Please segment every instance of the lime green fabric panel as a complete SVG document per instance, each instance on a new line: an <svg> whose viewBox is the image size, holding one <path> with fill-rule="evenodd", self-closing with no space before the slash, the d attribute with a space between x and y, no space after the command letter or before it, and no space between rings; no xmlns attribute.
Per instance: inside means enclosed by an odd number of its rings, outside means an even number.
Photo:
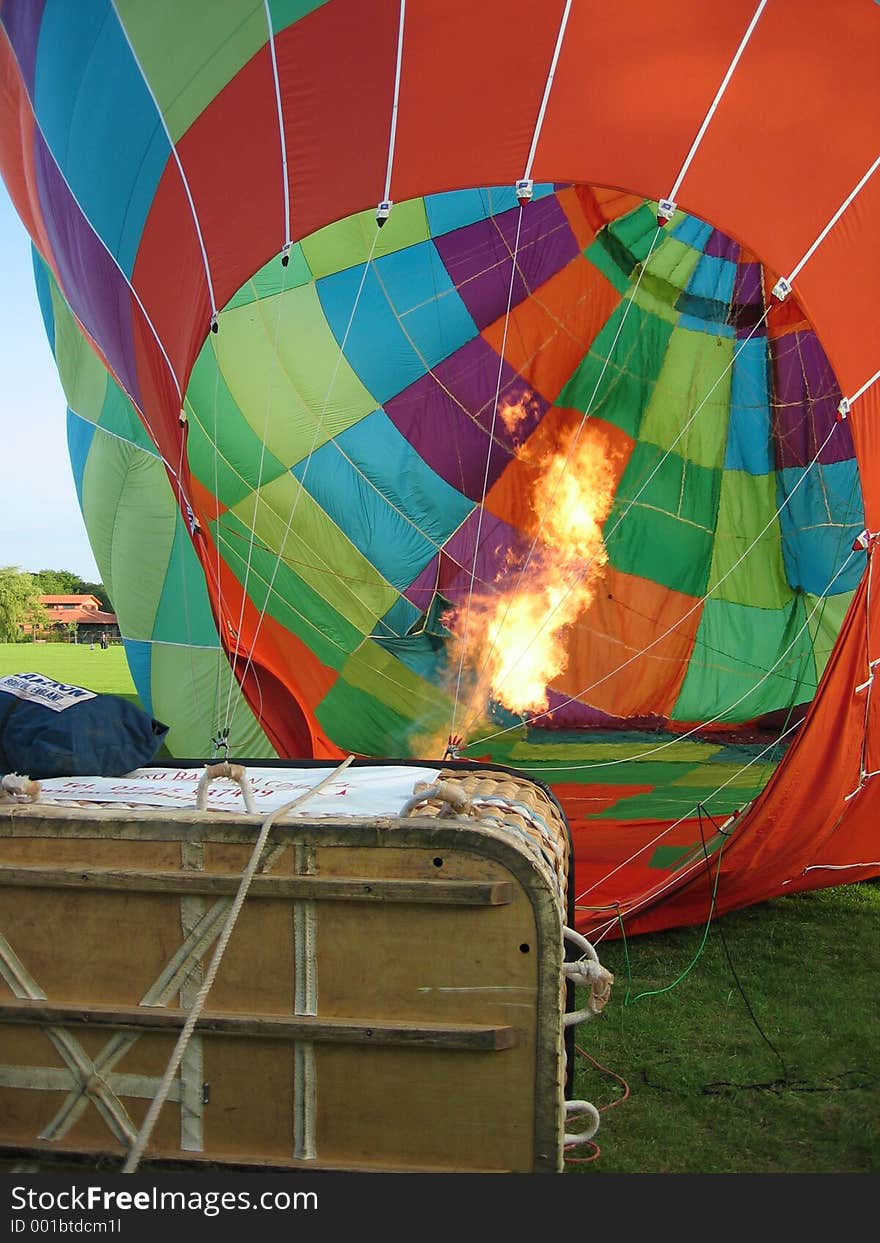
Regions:
<svg viewBox="0 0 880 1243"><path fill-rule="evenodd" d="M105 587L114 603L122 632L130 639L150 640L173 541L178 513L161 460L97 428L95 432L84 469L82 495L84 520Z"/></svg>
<svg viewBox="0 0 880 1243"><path fill-rule="evenodd" d="M792 598L793 592L786 575L782 555L780 530L776 499L775 475L754 475L744 471L728 470L722 475L713 558L709 581L709 590L714 598L770 610L785 607Z"/></svg>
<svg viewBox="0 0 880 1243"><path fill-rule="evenodd" d="M232 512L245 526L254 530L256 543L271 551L272 560L282 548L284 562L323 599L363 635L369 634L378 618L383 616L397 600L398 593L339 529L295 478L288 474L261 489L256 515L252 497L245 498Z"/></svg>
<svg viewBox="0 0 880 1243"><path fill-rule="evenodd" d="M430 231L423 199L419 198L396 204L377 237L375 208L330 224L302 241L303 253L316 279L366 262L371 253L375 259L429 239Z"/></svg>
<svg viewBox="0 0 880 1243"><path fill-rule="evenodd" d="M106 396L109 377L107 369L81 331L66 301L61 294L53 278L49 278L55 331L53 347L60 380L69 408L82 418L95 424L99 421Z"/></svg>
<svg viewBox="0 0 880 1243"><path fill-rule="evenodd" d="M189 423L187 438L188 461L193 474L208 491L217 496L223 506L232 507L260 485L286 473L287 468L265 447L243 416L219 372L209 339L201 351L192 374L184 403Z"/></svg>
<svg viewBox="0 0 880 1243"><path fill-rule="evenodd" d="M671 307L674 306L683 289L687 288L688 283L701 257L701 252L673 237L666 236L663 241L652 253L648 268L643 274L640 287Z"/></svg>
<svg viewBox="0 0 880 1243"><path fill-rule="evenodd" d="M226 660L217 650L157 643L151 646L151 687L153 716L171 726L165 742L171 754L183 758L208 759L212 757L211 736L226 722L227 702L230 702L230 755L251 759L274 758L278 756L243 697ZM186 694L181 695L181 687L186 687Z"/></svg>
<svg viewBox="0 0 880 1243"><path fill-rule="evenodd" d="M724 466L729 418L731 372L734 342L732 338L717 337L697 331L678 329L670 338L659 374L641 424L640 437L664 449L674 449L677 454L707 468L720 469Z"/></svg>
<svg viewBox="0 0 880 1243"><path fill-rule="evenodd" d="M153 638L157 640L218 649L219 642L213 615L210 607L202 568L194 551L191 539L182 519L178 513L173 542L153 629Z"/></svg>
<svg viewBox="0 0 880 1243"><path fill-rule="evenodd" d="M263 0L228 0L204 6L183 3L179 0L115 0L120 19L165 120L172 141L176 143L212 100L267 41L269 35Z"/></svg>
<svg viewBox="0 0 880 1243"><path fill-rule="evenodd" d="M650 284L643 281L637 287L633 284L631 296L633 305L652 315L656 316L674 326L680 322L680 314L670 302L670 290L662 289L664 296L660 296Z"/></svg>
<svg viewBox="0 0 880 1243"><path fill-rule="evenodd" d="M638 436L641 413L649 401L672 331L672 325L631 305L624 320L625 304L620 304L596 338L589 352L569 379L559 396L556 404L600 416L634 438Z"/></svg>
<svg viewBox="0 0 880 1243"><path fill-rule="evenodd" d="M326 320L313 283L258 303L224 312L221 331L210 339L231 396L258 439L265 437L268 452L289 467L375 409L376 403L343 356Z"/></svg>
<svg viewBox="0 0 880 1243"><path fill-rule="evenodd" d="M280 257L276 255L240 288L226 306L226 310L235 309L279 294L288 289L295 288L308 283L312 280L312 275L302 251L301 244L297 243L292 246L288 256L288 263L286 267L282 264Z"/></svg>
<svg viewBox="0 0 880 1243"><path fill-rule="evenodd" d="M373 696L387 706L404 715L410 722L418 721L426 731L440 728L443 722L451 719L452 701L433 683L429 682L403 664L379 644L366 640L349 658L342 671L344 681Z"/></svg>
<svg viewBox="0 0 880 1243"><path fill-rule="evenodd" d="M805 605L809 619L809 627L812 640L817 679L822 676L855 592L849 591L843 593L822 598L809 594L805 595Z"/></svg>
<svg viewBox="0 0 880 1243"><path fill-rule="evenodd" d="M436 701L430 718L423 722L415 722L401 710L397 710L376 697L376 686L370 683L366 691L350 684L341 676L316 709L316 717L327 734L344 750L371 755L382 755L393 758L424 757L430 740L434 748L427 758L441 758L442 744L439 740L448 729L449 705L445 704L445 715L439 711Z"/></svg>
<svg viewBox="0 0 880 1243"><path fill-rule="evenodd" d="M778 610L760 609L712 599L705 602L690 664L672 716L679 721L701 720L746 721L765 712L808 701L816 690L815 667L802 597L795 597L789 607ZM741 657L730 654L734 652L746 654Z"/></svg>
<svg viewBox="0 0 880 1243"><path fill-rule="evenodd" d="M605 540L611 563L618 569L662 584L685 594L700 597L705 593L710 567L721 476L721 472L703 468L672 453L664 454L652 445L639 441L635 446L618 488L615 500L605 525Z"/></svg>

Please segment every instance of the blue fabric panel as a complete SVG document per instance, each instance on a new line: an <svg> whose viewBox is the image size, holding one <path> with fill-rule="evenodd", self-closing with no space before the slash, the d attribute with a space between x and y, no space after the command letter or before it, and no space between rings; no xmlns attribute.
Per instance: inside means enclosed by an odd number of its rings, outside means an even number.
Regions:
<svg viewBox="0 0 880 1243"><path fill-rule="evenodd" d="M85 466L92 442L96 426L91 422L81 417L68 408L67 415L67 430L68 448L79 504L82 509L82 485Z"/></svg>
<svg viewBox="0 0 880 1243"><path fill-rule="evenodd" d="M835 594L855 589L866 566L863 554L853 556L846 570L829 585L836 572L850 554L853 541L864 526L861 494L855 460L813 467L797 489L793 491L803 472L795 468L785 469L777 473L777 500L780 507L783 557L787 576L792 586L816 595L830 591ZM782 507L787 496L789 502Z"/></svg>
<svg viewBox="0 0 880 1243"><path fill-rule="evenodd" d="M688 282L687 293L692 297L716 301L728 306L731 302L736 272L736 265L728 260L709 255L702 255Z"/></svg>
<svg viewBox="0 0 880 1243"><path fill-rule="evenodd" d="M431 236L439 236L510 209L517 205L517 201L514 186L485 189L462 190L426 196L424 202ZM533 187L533 202L554 192L553 183L542 183Z"/></svg>
<svg viewBox="0 0 880 1243"><path fill-rule="evenodd" d="M32 246L32 258L34 277L40 310L48 340L54 352L55 333L54 310L52 302L50 281L47 268L35 247Z"/></svg>
<svg viewBox="0 0 880 1243"><path fill-rule="evenodd" d="M127 639L123 635L123 642L127 663L142 706L149 715L153 715L151 688L151 646L150 642Z"/></svg>
<svg viewBox="0 0 880 1243"><path fill-rule="evenodd" d="M35 111L51 152L84 213L127 275L131 275L145 220L158 183L170 155L170 146L156 107L110 3L99 0L72 4L67 0L48 0L40 33L35 86ZM113 160L106 162L106 151L113 151Z"/></svg>
<svg viewBox="0 0 880 1243"><path fill-rule="evenodd" d="M422 615L419 609L403 596L400 596L387 612L375 625L373 635L381 642L394 636L405 636Z"/></svg>
<svg viewBox="0 0 880 1243"><path fill-rule="evenodd" d="M346 343L345 357L379 405L385 403L478 333L476 327L451 281L432 243L424 242L384 257L370 266ZM328 323L340 344L344 339L363 272L362 264L320 279L315 285Z"/></svg>
<svg viewBox="0 0 880 1243"><path fill-rule="evenodd" d="M292 472L326 513L388 582L400 590L408 586L472 509L472 503L449 486L429 469L380 410L312 454L311 465L301 461Z"/></svg>
<svg viewBox="0 0 880 1243"><path fill-rule="evenodd" d="M725 464L726 469L742 470L755 475L768 474L773 468L769 403L767 347L765 338L754 338L736 343L732 371L729 424Z"/></svg>
<svg viewBox="0 0 880 1243"><path fill-rule="evenodd" d="M713 230L712 226L695 217L686 215L670 230L670 236L696 250L702 251Z"/></svg>

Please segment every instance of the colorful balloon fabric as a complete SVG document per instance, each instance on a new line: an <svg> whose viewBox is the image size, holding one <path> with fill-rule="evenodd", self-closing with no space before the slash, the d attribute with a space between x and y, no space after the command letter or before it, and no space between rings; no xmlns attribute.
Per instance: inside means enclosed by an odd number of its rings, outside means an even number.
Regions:
<svg viewBox="0 0 880 1243"><path fill-rule="evenodd" d="M511 764L548 782L573 825L577 927L618 935L622 911L632 931L706 919L710 871L721 911L789 891L879 875L873 789L871 522L879 501L869 462L879 334L862 309L875 249L862 244L880 215L880 193L864 175L877 155L857 101L840 101L832 68L880 43L880 8L847 0L848 27L832 33L788 0L750 27L754 6L734 4L714 16L689 3L691 74L658 109L672 36L650 5L580 6L485 3L463 18L454 4L363 6L352 1L191 4L0 2L0 169L33 239L38 294L66 396L69 452L84 518L144 709L170 725L167 746L178 757L454 757ZM785 93L772 116L786 142L771 151L758 101L783 30L795 79L811 82L821 119L808 140ZM600 58L627 24L648 34L641 86ZM811 159L851 109L856 115L817 189ZM876 102L877 84L853 73L864 109ZM515 82L499 77L506 52L523 71ZM706 113L732 63L729 91ZM663 201L680 174L679 203Z"/></svg>

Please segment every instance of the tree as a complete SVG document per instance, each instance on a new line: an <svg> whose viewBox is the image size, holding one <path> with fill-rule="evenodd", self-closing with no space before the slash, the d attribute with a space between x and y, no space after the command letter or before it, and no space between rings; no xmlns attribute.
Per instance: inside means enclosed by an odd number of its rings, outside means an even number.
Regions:
<svg viewBox="0 0 880 1243"><path fill-rule="evenodd" d="M113 611L110 601L103 584L87 582L71 571L63 570L42 569L32 574L41 594L52 595L67 595L88 594L93 595L99 599L102 609L106 611Z"/></svg>
<svg viewBox="0 0 880 1243"><path fill-rule="evenodd" d="M24 630L25 624L38 627L46 615L40 600L41 589L35 581L34 576L15 566L0 567L0 642L19 642L27 637Z"/></svg>

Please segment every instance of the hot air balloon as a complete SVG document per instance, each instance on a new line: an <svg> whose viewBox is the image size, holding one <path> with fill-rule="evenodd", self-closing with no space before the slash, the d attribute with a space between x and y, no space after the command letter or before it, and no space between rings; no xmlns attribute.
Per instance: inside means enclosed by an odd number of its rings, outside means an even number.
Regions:
<svg viewBox="0 0 880 1243"><path fill-rule="evenodd" d="M576 927L614 935L706 919L708 869L719 913L783 893L880 875L877 850L876 586L871 583L880 498L873 465L877 402L880 183L875 128L880 6L849 0L827 11L785 0L679 4L674 17L645 0L457 3L236 2L160 7L119 0L76 5L3 0L0 10L0 169L33 241L39 298L67 398L70 457L95 558L114 602L137 690L179 757L486 757L539 777L559 795L573 830Z"/></svg>

